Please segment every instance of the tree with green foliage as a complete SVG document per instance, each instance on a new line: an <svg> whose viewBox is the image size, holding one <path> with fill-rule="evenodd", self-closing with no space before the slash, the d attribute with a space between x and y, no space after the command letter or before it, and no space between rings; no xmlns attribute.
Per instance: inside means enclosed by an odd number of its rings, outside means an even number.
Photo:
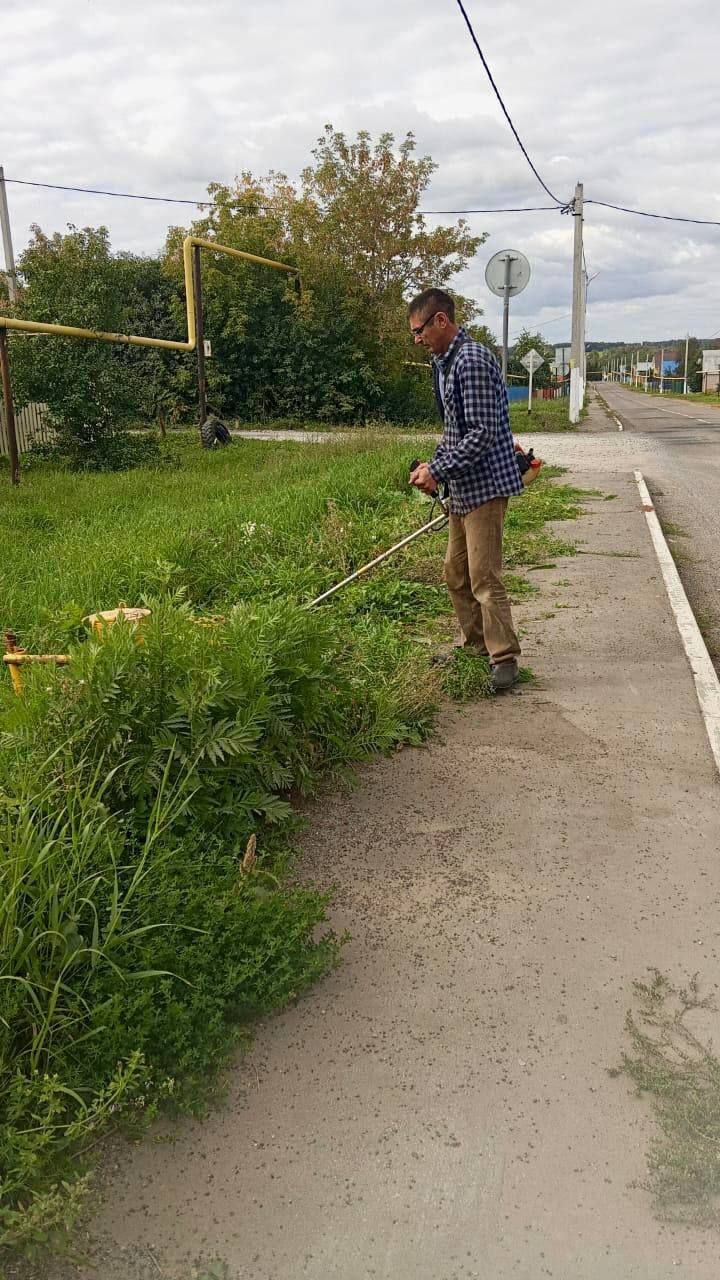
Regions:
<svg viewBox="0 0 720 1280"><path fill-rule="evenodd" d="M437 166L429 156L416 157L414 136L409 132L396 150L394 135L383 132L374 146L369 133L361 130L353 141L327 124L313 152L314 162L302 174L303 198L296 210L305 227L302 240L309 252L299 257L311 279L319 283L330 275L341 285L346 307L352 315L354 330L380 383L384 412L393 417L406 417L409 391L405 360L417 358L409 343L405 305L408 298L429 285L445 286L468 265L487 236L472 236L464 219L454 225L429 228L418 207ZM469 300L458 298L458 310L463 319L472 319L480 312Z"/></svg>
<svg viewBox="0 0 720 1280"><path fill-rule="evenodd" d="M119 348L121 361L129 368L137 386L137 417L145 423L158 423L164 433L166 424L187 420L189 415L185 396L180 393L178 384L182 382L190 388L193 409L196 396L196 357L182 352L157 348L133 347ZM177 339L184 331L186 324L184 295L179 296L176 284L164 269L160 258L141 257L122 253L119 257L126 267L125 310L128 330L146 336L168 340Z"/></svg>
<svg viewBox="0 0 720 1280"><path fill-rule="evenodd" d="M396 154L393 134L383 133L373 148L369 133L360 131L353 142L328 124L313 153L315 163L302 171L303 197L297 211L310 222L306 242L314 260L314 274L319 278L329 263L342 267L348 291L364 305L371 301L384 310L392 299L397 303L432 283L442 287L466 267L486 237L470 235L464 219L453 227L438 226L429 231L418 206L437 166L429 156L415 158L415 138L408 132Z"/></svg>
<svg viewBox="0 0 720 1280"><path fill-rule="evenodd" d="M539 388L550 385L552 377L550 364L554 359L554 348L547 343L539 332L534 334L525 329L519 336L509 353L508 368L508 373L527 379L528 372L520 361L530 350L535 349L544 358L544 364L533 374L533 385Z"/></svg>
<svg viewBox="0 0 720 1280"><path fill-rule="evenodd" d="M702 389L702 345L696 337L690 336L688 342L688 352L687 371L688 391L697 392ZM684 373L685 357L684 346L680 346L681 360L679 372Z"/></svg>
<svg viewBox="0 0 720 1280"><path fill-rule="evenodd" d="M117 345L96 341L79 341L69 337L13 335L12 350L13 379L19 403L35 400L46 403L62 449L74 467L91 469L123 466L128 455L147 454L147 442L134 441L127 436L126 425L136 416L143 391L138 368ZM32 227L32 240L18 262L23 285L16 310L19 317L110 332L125 332L132 312L129 296L137 259L112 254L106 227L79 229L71 225L66 234L45 235L37 225Z"/></svg>
<svg viewBox="0 0 720 1280"><path fill-rule="evenodd" d="M429 157L415 158L412 134L407 136L396 153L392 134L383 134L374 147L368 134L360 133L354 143L328 125L303 176L299 193L281 173L260 180L245 172L234 186L211 186L212 207L192 228L193 234L298 266L304 284L298 299L286 278L263 267L205 254L203 266L206 330L213 343L213 359L207 370L211 394L225 411L251 418L289 416L344 421L383 416L400 420L432 414L432 398L426 385L406 362L416 358L407 334L405 299L428 283L445 283L466 266L485 237L469 235L465 223L428 230L417 208L435 167ZM175 228L168 237L164 264L180 286L183 229ZM469 315L478 314L471 301L461 299Z"/></svg>

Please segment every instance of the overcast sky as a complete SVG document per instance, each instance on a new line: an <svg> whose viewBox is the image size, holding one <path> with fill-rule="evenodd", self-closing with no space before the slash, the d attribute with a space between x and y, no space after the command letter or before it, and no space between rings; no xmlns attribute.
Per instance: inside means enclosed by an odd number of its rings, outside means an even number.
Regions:
<svg viewBox="0 0 720 1280"><path fill-rule="evenodd" d="M201 199L209 181L229 181L243 169L262 175L273 167L297 177L326 121L345 130L415 132L419 154L430 153L439 166L424 207L432 210L547 203L503 119L454 0L276 0L270 5L244 0L104 0L2 0L3 69L0 78L0 160L8 177ZM720 9L716 0L577 0L573 6L518 0L466 0L466 6L520 135L549 187L565 200L583 180L586 196L656 211L720 220ZM720 228L656 222L588 206L585 241L589 272L599 274L589 292L588 339L662 339L690 331L704 338L720 330ZM548 341L567 339L571 291L572 219L553 213L471 216L472 229L490 236L457 286L479 300L493 329L500 328L500 307L483 282L485 263L498 250L516 248L528 255L533 273L529 286L511 305L511 332L541 326ZM161 247L168 224L190 220L195 210L8 186L16 253L23 247L32 221L50 233L70 223L109 226L114 249L153 252Z"/></svg>

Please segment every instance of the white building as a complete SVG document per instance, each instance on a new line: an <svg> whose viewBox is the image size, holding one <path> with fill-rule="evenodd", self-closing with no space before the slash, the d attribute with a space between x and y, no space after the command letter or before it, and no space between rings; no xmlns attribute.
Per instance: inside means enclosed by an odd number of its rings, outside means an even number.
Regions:
<svg viewBox="0 0 720 1280"><path fill-rule="evenodd" d="M554 372L557 377L563 379L569 376L570 370L571 346L555 346Z"/></svg>
<svg viewBox="0 0 720 1280"><path fill-rule="evenodd" d="M702 391L720 392L720 349L710 349L702 351Z"/></svg>

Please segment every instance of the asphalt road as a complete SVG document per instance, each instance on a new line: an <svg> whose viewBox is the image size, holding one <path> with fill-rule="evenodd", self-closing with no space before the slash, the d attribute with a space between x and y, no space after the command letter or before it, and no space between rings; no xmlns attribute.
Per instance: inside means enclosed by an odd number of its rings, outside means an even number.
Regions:
<svg viewBox="0 0 720 1280"><path fill-rule="evenodd" d="M602 384L597 391L623 425L625 434L642 434L642 467L686 589L716 665L720 665L720 410L706 403L695 404L654 396L645 396L618 385ZM615 427L610 418L607 425Z"/></svg>

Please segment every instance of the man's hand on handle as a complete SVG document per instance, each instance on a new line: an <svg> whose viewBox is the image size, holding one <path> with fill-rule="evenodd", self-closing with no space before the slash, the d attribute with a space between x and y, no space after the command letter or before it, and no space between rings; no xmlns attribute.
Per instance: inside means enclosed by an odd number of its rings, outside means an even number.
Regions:
<svg viewBox="0 0 720 1280"><path fill-rule="evenodd" d="M424 492L430 495L434 494L437 489L437 483L430 471L427 463L420 462L411 473L410 478L410 483Z"/></svg>

